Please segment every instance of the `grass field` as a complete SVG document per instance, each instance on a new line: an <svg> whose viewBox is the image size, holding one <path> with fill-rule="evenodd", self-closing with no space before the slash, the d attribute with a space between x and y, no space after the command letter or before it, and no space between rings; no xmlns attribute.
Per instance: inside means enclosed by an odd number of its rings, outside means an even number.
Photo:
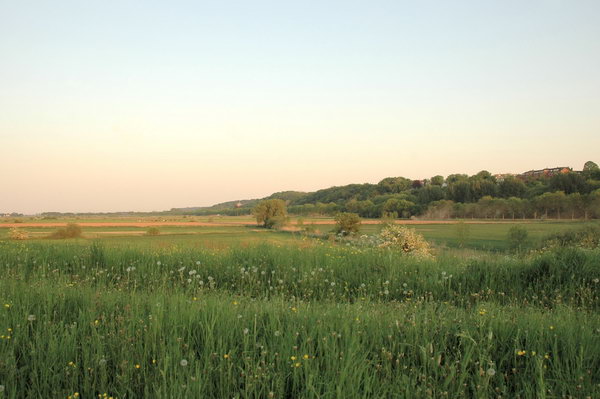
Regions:
<svg viewBox="0 0 600 399"><path fill-rule="evenodd" d="M146 236L144 228L119 227L83 228L84 238L72 240L44 239L54 228L25 227L33 239L11 242L3 228L0 247L0 398L100 398L185 398L196 397L243 398L599 398L600 394L600 253L598 249L566 248L515 254L507 250L506 234L511 224L469 224L467 239L459 240L456 225L429 224L413 226L436 246L434 259L414 259L396 251L349 247L294 232L270 232L251 226L160 227L160 236ZM585 226L580 222L523 223L529 234L529 248L535 248L546 234ZM366 225L363 233L376 233L379 225ZM319 226L324 234L331 226Z"/></svg>

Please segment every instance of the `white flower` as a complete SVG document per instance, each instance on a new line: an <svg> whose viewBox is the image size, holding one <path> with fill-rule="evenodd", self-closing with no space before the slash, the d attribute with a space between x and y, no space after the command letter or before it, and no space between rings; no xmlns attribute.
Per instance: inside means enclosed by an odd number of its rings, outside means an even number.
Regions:
<svg viewBox="0 0 600 399"><path fill-rule="evenodd" d="M274 334L276 336L280 336L280 332L279 331L275 331Z"/></svg>
<svg viewBox="0 0 600 399"><path fill-rule="evenodd" d="M185 267L182 267L178 269L178 272L183 272L185 269Z"/></svg>
<svg viewBox="0 0 600 399"><path fill-rule="evenodd" d="M0 385L0 392L4 392L5 388L4 385Z"/></svg>
<svg viewBox="0 0 600 399"><path fill-rule="evenodd" d="M196 261L196 265L200 265L202 263L200 261Z"/></svg>
<svg viewBox="0 0 600 399"><path fill-rule="evenodd" d="M245 336L246 335L249 333L249 329L248 328L244 328L243 332Z"/></svg>
<svg viewBox="0 0 600 399"><path fill-rule="evenodd" d="M595 283L599 283L600 281L600 279L596 278L592 281Z"/></svg>
<svg viewBox="0 0 600 399"><path fill-rule="evenodd" d="M180 362L180 365L184 367L186 367L188 365L188 361L186 359L182 359Z"/></svg>
<svg viewBox="0 0 600 399"><path fill-rule="evenodd" d="M36 316L32 314L28 316L27 319L27 320L31 322L36 320Z"/></svg>
<svg viewBox="0 0 600 399"><path fill-rule="evenodd" d="M104 358L103 358L99 360L99 364L102 366L106 364L107 362L108 361Z"/></svg>
<svg viewBox="0 0 600 399"><path fill-rule="evenodd" d="M159 267L161 265L161 261L157 261L156 263Z"/></svg>
<svg viewBox="0 0 600 399"><path fill-rule="evenodd" d="M488 376L494 376L496 374L496 370L492 368L489 368L486 372Z"/></svg>
<svg viewBox="0 0 600 399"><path fill-rule="evenodd" d="M127 267L126 271L129 272L134 271L135 269L135 267L129 266L131 267Z"/></svg>
<svg viewBox="0 0 600 399"><path fill-rule="evenodd" d="M196 270L191 270L187 273L191 276L197 273Z"/></svg>

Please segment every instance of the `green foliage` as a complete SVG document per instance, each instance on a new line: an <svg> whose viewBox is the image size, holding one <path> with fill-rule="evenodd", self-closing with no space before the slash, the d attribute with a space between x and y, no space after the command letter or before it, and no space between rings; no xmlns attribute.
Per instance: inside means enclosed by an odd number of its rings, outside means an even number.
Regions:
<svg viewBox="0 0 600 399"><path fill-rule="evenodd" d="M552 234L546 237L542 242L541 246L542 248L565 247L600 248L600 226L587 226L582 229L566 231L566 232Z"/></svg>
<svg viewBox="0 0 600 399"><path fill-rule="evenodd" d="M525 245L528 238L528 231L523 227L519 225L515 225L510 228L507 235L507 238L510 248L515 249L521 249Z"/></svg>
<svg viewBox="0 0 600 399"><path fill-rule="evenodd" d="M599 166L594 162L592 161L588 161L584 164L583 171L586 172L591 171L600 170Z"/></svg>
<svg viewBox="0 0 600 399"><path fill-rule="evenodd" d="M156 227L151 227L146 230L146 235L152 236L156 236L160 235L160 230Z"/></svg>
<svg viewBox="0 0 600 399"><path fill-rule="evenodd" d="M269 200L261 201L252 211L258 223L269 229L282 226L286 223L287 215L287 210L285 201L278 199L271 199Z"/></svg>
<svg viewBox="0 0 600 399"><path fill-rule="evenodd" d="M335 217L336 226L334 231L339 234L346 235L358 233L360 229L361 221L359 215L355 213L345 212L340 212Z"/></svg>
<svg viewBox="0 0 600 399"><path fill-rule="evenodd" d="M77 224L73 223L68 223L65 228L61 228L49 235L49 238L56 239L63 239L82 238L82 231L81 227Z"/></svg>

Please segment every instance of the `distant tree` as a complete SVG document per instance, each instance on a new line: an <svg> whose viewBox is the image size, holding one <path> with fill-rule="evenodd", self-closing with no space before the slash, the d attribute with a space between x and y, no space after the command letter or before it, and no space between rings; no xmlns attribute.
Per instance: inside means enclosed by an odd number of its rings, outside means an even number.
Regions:
<svg viewBox="0 0 600 399"><path fill-rule="evenodd" d="M468 180L464 179L450 183L447 188L447 196L450 200L463 203L472 201L471 186Z"/></svg>
<svg viewBox="0 0 600 399"><path fill-rule="evenodd" d="M428 185L418 190L416 194L417 199L419 203L423 204L427 204L431 202L440 200L444 199L444 192L443 188L439 185Z"/></svg>
<svg viewBox="0 0 600 399"><path fill-rule="evenodd" d="M598 170L600 169L598 165L594 162L592 161L588 161L584 164L583 171L587 171Z"/></svg>
<svg viewBox="0 0 600 399"><path fill-rule="evenodd" d="M340 212L335 217L336 226L335 230L337 234L347 235L356 233L359 231L361 222L359 215L355 213L345 212Z"/></svg>
<svg viewBox="0 0 600 399"><path fill-rule="evenodd" d="M253 210L253 215L256 217L257 223L262 224L266 228L273 228L285 224L287 216L287 210L285 201L278 199L262 200Z"/></svg>
<svg viewBox="0 0 600 399"><path fill-rule="evenodd" d="M508 176L502 181L498 185L498 192L499 196L504 198L517 197L521 197L526 193L527 188L524 182L520 179L512 176Z"/></svg>
<svg viewBox="0 0 600 399"><path fill-rule="evenodd" d="M389 177L382 180L377 184L379 192L383 194L388 193L399 193L410 189L412 185L412 180L402 177Z"/></svg>
<svg viewBox="0 0 600 399"><path fill-rule="evenodd" d="M550 179L549 185L551 191L561 191L567 194L570 194L576 192L584 193L586 190L586 183L585 179L581 174L573 172L568 173L562 173L555 175Z"/></svg>
<svg viewBox="0 0 600 399"><path fill-rule="evenodd" d="M511 197L507 199L507 204L509 212L512 214L512 219L515 219L515 214L520 214L524 216L524 206L525 206L524 202L521 198L515 197Z"/></svg>
<svg viewBox="0 0 600 399"><path fill-rule="evenodd" d="M390 214L394 213L398 216L403 217L405 216L410 217L410 210L416 205L412 202L404 199L393 198L389 198L384 204L382 209L382 213Z"/></svg>
<svg viewBox="0 0 600 399"><path fill-rule="evenodd" d="M435 175L437 176L433 176L430 180L430 184L436 186L442 186L444 183L444 177L440 175Z"/></svg>
<svg viewBox="0 0 600 399"><path fill-rule="evenodd" d="M567 196L567 200L568 208L570 209L571 213L571 219L574 219L576 213L582 213L584 209L584 200L583 196L579 193L574 193Z"/></svg>

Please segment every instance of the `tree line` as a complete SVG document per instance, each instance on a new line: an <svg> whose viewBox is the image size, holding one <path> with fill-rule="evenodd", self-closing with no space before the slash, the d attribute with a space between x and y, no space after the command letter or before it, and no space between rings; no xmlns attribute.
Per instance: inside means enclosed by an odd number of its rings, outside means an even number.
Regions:
<svg viewBox="0 0 600 399"><path fill-rule="evenodd" d="M474 175L454 174L444 177L439 175L423 180L413 180L403 177L388 177L375 184L352 184L324 189L309 193L291 191L275 193L264 200L277 199L286 202L288 213L302 216L317 215L334 215L341 212L351 212L366 218L409 218L414 216L436 218L600 218L600 168L592 161L585 163L582 171L571 171L550 176L504 176L497 178L487 171L482 171ZM226 215L250 214L257 201L250 201L242 207L233 209L224 209L219 212Z"/></svg>

